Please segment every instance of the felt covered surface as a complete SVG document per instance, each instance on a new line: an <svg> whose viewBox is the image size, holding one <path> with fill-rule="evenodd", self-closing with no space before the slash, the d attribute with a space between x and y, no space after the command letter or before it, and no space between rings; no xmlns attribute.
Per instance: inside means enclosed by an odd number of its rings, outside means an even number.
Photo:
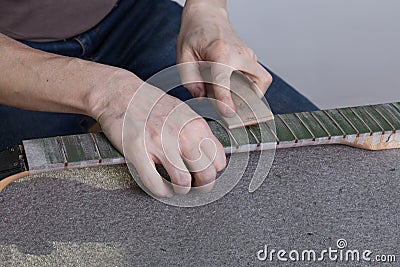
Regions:
<svg viewBox="0 0 400 267"><path fill-rule="evenodd" d="M205 206L194 208L181 208L168 206L151 198L129 181L126 171L122 166L53 173L15 183L7 187L0 195L0 266L259 266L337 266L337 262L326 260L322 263L298 262L258 261L256 254L267 245L272 249L299 250L312 249L320 251L329 247L336 248L336 241L341 238L347 239L349 249L370 250L375 254L395 254L400 261L399 223L400 189L400 150L368 151L342 146L320 146L278 150L271 171L262 186L254 193L247 192L253 166L247 170L246 175L232 191L220 200ZM339 266L366 266L363 262L354 263L341 262ZM395 266L399 263L394 263L383 266ZM374 262L376 266L384 265Z"/></svg>

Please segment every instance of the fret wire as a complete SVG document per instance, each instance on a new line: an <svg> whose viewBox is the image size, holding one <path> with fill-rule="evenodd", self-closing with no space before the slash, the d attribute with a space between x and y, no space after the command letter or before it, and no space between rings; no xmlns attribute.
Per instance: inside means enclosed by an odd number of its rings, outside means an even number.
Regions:
<svg viewBox="0 0 400 267"><path fill-rule="evenodd" d="M389 105L391 106L399 112L400 112L400 109L395 105L393 104L395 103L390 103ZM395 116L396 120L397 118L399 122L400 122L400 119L398 119L397 116Z"/></svg>
<svg viewBox="0 0 400 267"><path fill-rule="evenodd" d="M356 114L356 116L366 127L370 132L371 136L373 132L372 130L367 123L363 120L361 116L359 116L359 114L354 111L352 107L350 107L350 109L355 116Z"/></svg>
<svg viewBox="0 0 400 267"><path fill-rule="evenodd" d="M315 141L316 137L315 136L308 126L309 125L306 125L304 121L299 117L297 113L294 113L295 117L300 120L300 121L307 130L311 135L313 137L313 141Z"/></svg>
<svg viewBox="0 0 400 267"><path fill-rule="evenodd" d="M261 143L260 140L259 141L257 137L251 128L250 127L246 127L251 134L253 136L257 143L257 146L260 146ZM260 132L262 135L261 131Z"/></svg>
<svg viewBox="0 0 400 267"><path fill-rule="evenodd" d="M93 133L89 133L90 136L95 146L96 152L98 153L99 159L98 158L100 164L101 162L102 164L102 160L99 148L97 142L97 141L94 137Z"/></svg>
<svg viewBox="0 0 400 267"><path fill-rule="evenodd" d="M328 116L329 119L334 122L334 123L342 133L344 138L346 135L345 131L342 128L332 117L326 110L322 110L323 113Z"/></svg>
<svg viewBox="0 0 400 267"><path fill-rule="evenodd" d="M68 166L68 162L66 153L64 143L61 137L59 136L56 137L56 138L59 145L61 149L61 151L63 155L64 162L64 166L66 167Z"/></svg>
<svg viewBox="0 0 400 267"><path fill-rule="evenodd" d="M370 118L381 128L383 134L385 132L384 128L382 126L370 113L367 109L364 108L366 107L361 107Z"/></svg>
<svg viewBox="0 0 400 267"><path fill-rule="evenodd" d="M291 133L295 138L295 142L297 142L299 139L298 138L293 131L286 122L282 119L280 115L278 114L277 116L289 130Z"/></svg>
<svg viewBox="0 0 400 267"><path fill-rule="evenodd" d="M393 104L395 103L390 103L390 105L394 107L399 113L400 111L400 109L395 105Z"/></svg>
<svg viewBox="0 0 400 267"><path fill-rule="evenodd" d="M225 129L230 137L231 137L234 142L236 147L238 148L239 147L239 143L237 141L234 137L232 133L231 133L229 129Z"/></svg>
<svg viewBox="0 0 400 267"><path fill-rule="evenodd" d="M345 118L345 119L357 133L357 135L358 137L360 133L359 131L351 121L349 118L347 118L345 114L339 109L337 109L338 113Z"/></svg>
<svg viewBox="0 0 400 267"><path fill-rule="evenodd" d="M272 130L268 123L264 123L264 126L265 124L274 136L278 144L279 144L280 140L278 136L277 137L277 133L273 131L273 128Z"/></svg>
<svg viewBox="0 0 400 267"><path fill-rule="evenodd" d="M393 131L395 131L395 128L391 122L378 110L373 106L369 106L372 107L374 110L375 111L389 124Z"/></svg>
<svg viewBox="0 0 400 267"><path fill-rule="evenodd" d="M310 112L311 116L315 119L322 128L328 135L328 139L331 139L332 136L323 123L315 116L313 112Z"/></svg>
<svg viewBox="0 0 400 267"><path fill-rule="evenodd" d="M384 106L381 107L385 108L386 111L389 112L392 117L394 117L394 118L400 125L400 118L397 117L399 116L397 116L392 112L393 111L389 109L384 107Z"/></svg>

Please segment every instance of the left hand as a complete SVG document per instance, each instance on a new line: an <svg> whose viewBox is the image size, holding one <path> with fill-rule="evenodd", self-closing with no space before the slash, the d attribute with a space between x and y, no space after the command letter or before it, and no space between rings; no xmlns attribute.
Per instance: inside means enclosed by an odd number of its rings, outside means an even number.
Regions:
<svg viewBox="0 0 400 267"><path fill-rule="evenodd" d="M223 115L231 117L233 112L231 112L236 110L231 96L230 87L230 77L233 70L238 70L245 74L248 78L256 84L253 90L256 90L258 95L262 97L272 82L272 77L257 61L257 57L253 50L248 47L237 35L230 24L224 0L187 0L183 11L181 27L177 44L177 63L193 62L198 61L208 61L221 63L231 67L224 67L220 65L213 65L211 68L211 74L213 82L223 86L212 85L212 88L217 104L218 109ZM198 82L184 85L194 97L206 97L207 91L203 83ZM199 69L192 67L188 70L181 72L182 80L190 81L197 80L203 81Z"/></svg>

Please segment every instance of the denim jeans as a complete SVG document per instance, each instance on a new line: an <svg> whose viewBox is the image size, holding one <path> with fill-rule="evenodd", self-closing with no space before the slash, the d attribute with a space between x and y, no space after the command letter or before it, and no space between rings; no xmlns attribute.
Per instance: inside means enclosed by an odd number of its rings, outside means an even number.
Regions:
<svg viewBox="0 0 400 267"><path fill-rule="evenodd" d="M159 71L176 63L176 41L180 26L182 7L175 3L168 0L120 0L109 15L97 25L88 31L68 40L44 43L20 41L33 48L57 54L74 57L110 65L126 69L134 73L144 81ZM0 105L0 148L9 145L20 144L22 140L52 136L75 134L87 132L88 128L94 123L92 119L82 115L39 112L23 110ZM278 76L270 71L274 80L267 92L266 97L274 113L286 113L315 110L318 108ZM184 100L190 99L191 95L183 86L168 92L172 95Z"/></svg>

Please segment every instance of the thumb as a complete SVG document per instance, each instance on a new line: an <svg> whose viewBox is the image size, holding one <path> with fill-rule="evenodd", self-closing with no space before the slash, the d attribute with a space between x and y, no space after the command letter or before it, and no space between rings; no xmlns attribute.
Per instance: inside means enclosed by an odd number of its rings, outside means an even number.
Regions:
<svg viewBox="0 0 400 267"><path fill-rule="evenodd" d="M235 106L232 97L230 87L230 78L233 71L232 67L216 63L211 64L211 78L213 83L212 86L212 92L213 96L217 101L217 108L220 113L224 116L229 117L233 117L235 114Z"/></svg>
<svg viewBox="0 0 400 267"><path fill-rule="evenodd" d="M206 93L205 87L203 81L204 80L200 72L198 62L195 62L194 58L190 56L182 56L182 63L177 65L177 67L181 80L182 85L191 93L193 97L205 97Z"/></svg>

